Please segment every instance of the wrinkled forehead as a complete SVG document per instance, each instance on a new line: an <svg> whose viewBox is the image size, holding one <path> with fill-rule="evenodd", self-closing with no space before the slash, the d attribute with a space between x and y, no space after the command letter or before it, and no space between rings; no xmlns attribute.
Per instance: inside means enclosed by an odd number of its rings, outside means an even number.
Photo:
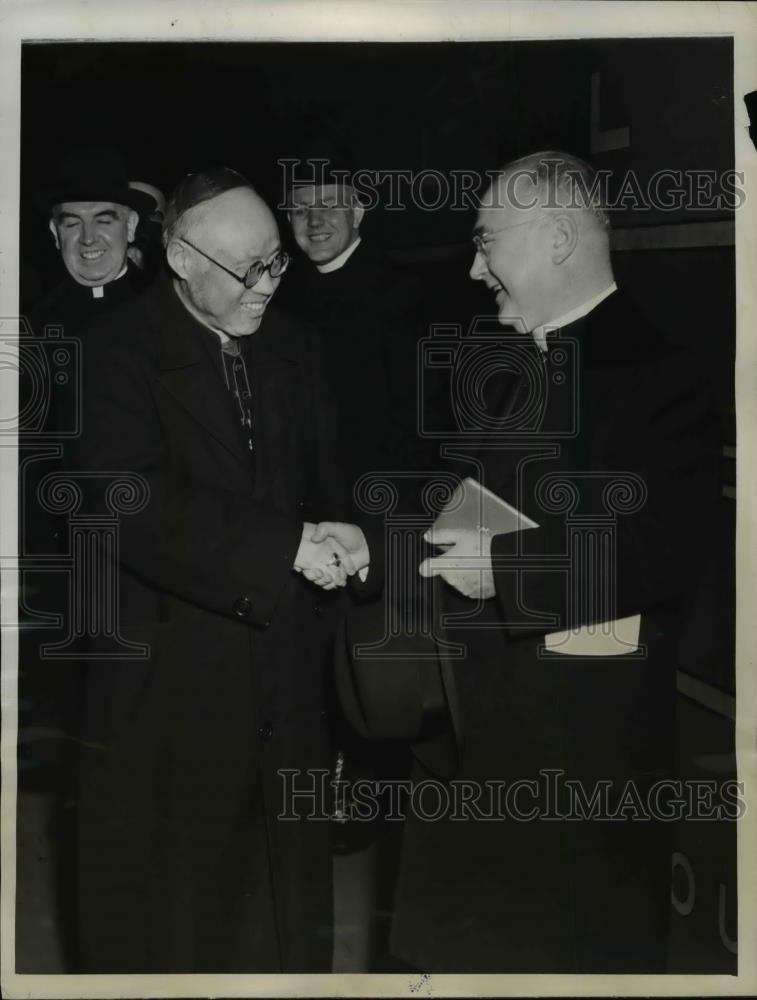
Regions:
<svg viewBox="0 0 757 1000"><path fill-rule="evenodd" d="M110 202L88 201L61 202L53 206L52 215L55 220L65 216L86 219L109 215L122 219L126 217L131 210L128 206Z"/></svg>
<svg viewBox="0 0 757 1000"><path fill-rule="evenodd" d="M298 185L292 188L289 194L289 207L308 208L313 206L350 208L353 204L354 196L354 190L350 185L330 184L326 185Z"/></svg>

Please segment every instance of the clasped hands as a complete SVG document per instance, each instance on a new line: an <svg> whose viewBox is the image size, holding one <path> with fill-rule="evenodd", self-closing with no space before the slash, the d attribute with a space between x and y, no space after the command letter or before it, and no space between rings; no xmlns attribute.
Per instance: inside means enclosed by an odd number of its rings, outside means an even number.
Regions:
<svg viewBox="0 0 757 1000"><path fill-rule="evenodd" d="M357 525L341 522L328 521L317 524L305 521L299 548L295 558L294 569L307 579L326 591L345 586L348 578L367 568L370 560L369 550L364 533Z"/></svg>
<svg viewBox="0 0 757 1000"><path fill-rule="evenodd" d="M345 586L348 578L369 567L370 554L364 533L357 525L341 522L305 523L299 548L295 560L294 569L326 591ZM490 599L496 595L491 554L492 535L487 530L457 529L431 529L424 535L425 540L444 549L443 554L425 559L420 565L419 572L423 577L441 576L446 583L470 599Z"/></svg>

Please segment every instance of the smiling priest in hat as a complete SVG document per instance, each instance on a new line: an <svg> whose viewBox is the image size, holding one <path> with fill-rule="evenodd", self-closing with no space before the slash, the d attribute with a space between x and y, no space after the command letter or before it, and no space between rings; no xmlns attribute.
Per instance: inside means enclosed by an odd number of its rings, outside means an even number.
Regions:
<svg viewBox="0 0 757 1000"><path fill-rule="evenodd" d="M128 262L127 251L134 238L140 216L147 217L154 207L152 198L140 190L130 187L125 164L117 152L107 149L92 148L73 151L64 158L52 185L37 197L38 206L47 215L49 228L66 270L64 280L35 306L30 317L31 326L37 337L43 335L45 326L63 327L64 336L73 336L90 320L130 297L143 286L144 278Z"/></svg>

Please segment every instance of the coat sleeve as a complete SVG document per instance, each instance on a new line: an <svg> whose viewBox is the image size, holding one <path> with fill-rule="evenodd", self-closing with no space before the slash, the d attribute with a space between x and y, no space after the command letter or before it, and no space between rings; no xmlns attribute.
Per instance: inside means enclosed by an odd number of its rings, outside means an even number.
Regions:
<svg viewBox="0 0 757 1000"><path fill-rule="evenodd" d="M577 573L569 569L565 516L534 513L540 527L518 534L494 536L492 548L496 590L510 637L531 636L642 613L664 603L681 599L701 572L708 527L716 516L719 488L719 439L718 422L709 385L679 357L673 357L658 369L653 383L640 379L637 392L622 401L626 409L615 427L609 428L601 455L584 454L583 461L591 475L574 477L583 510L601 511L606 473L630 474L642 487L641 495L614 518L614 568L608 580L599 575L593 580L587 568ZM544 557L540 568L507 569L524 554L528 559ZM547 618L537 624L533 613ZM607 586L613 588L609 605Z"/></svg>
<svg viewBox="0 0 757 1000"><path fill-rule="evenodd" d="M145 357L98 330L85 341L82 403L82 435L67 448L66 463L71 472L118 474L124 472L139 474L148 495L141 508L120 518L119 558L124 567L154 587L214 612L263 626L271 620L281 593L290 579L302 529L301 521L256 503L253 497L196 481L172 465L153 392L156 377ZM101 486L92 489L84 496L90 513L104 512Z"/></svg>

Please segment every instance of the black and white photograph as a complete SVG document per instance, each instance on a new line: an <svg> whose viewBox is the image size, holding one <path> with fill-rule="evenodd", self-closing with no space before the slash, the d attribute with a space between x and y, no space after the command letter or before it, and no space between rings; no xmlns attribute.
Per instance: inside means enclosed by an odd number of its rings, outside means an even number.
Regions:
<svg viewBox="0 0 757 1000"><path fill-rule="evenodd" d="M0 568L2 587L1 990L6 997L750 995L757 985L754 635L757 301L757 21L752 3L486 2L479 0L89 3L3 2L0 188Z"/></svg>

